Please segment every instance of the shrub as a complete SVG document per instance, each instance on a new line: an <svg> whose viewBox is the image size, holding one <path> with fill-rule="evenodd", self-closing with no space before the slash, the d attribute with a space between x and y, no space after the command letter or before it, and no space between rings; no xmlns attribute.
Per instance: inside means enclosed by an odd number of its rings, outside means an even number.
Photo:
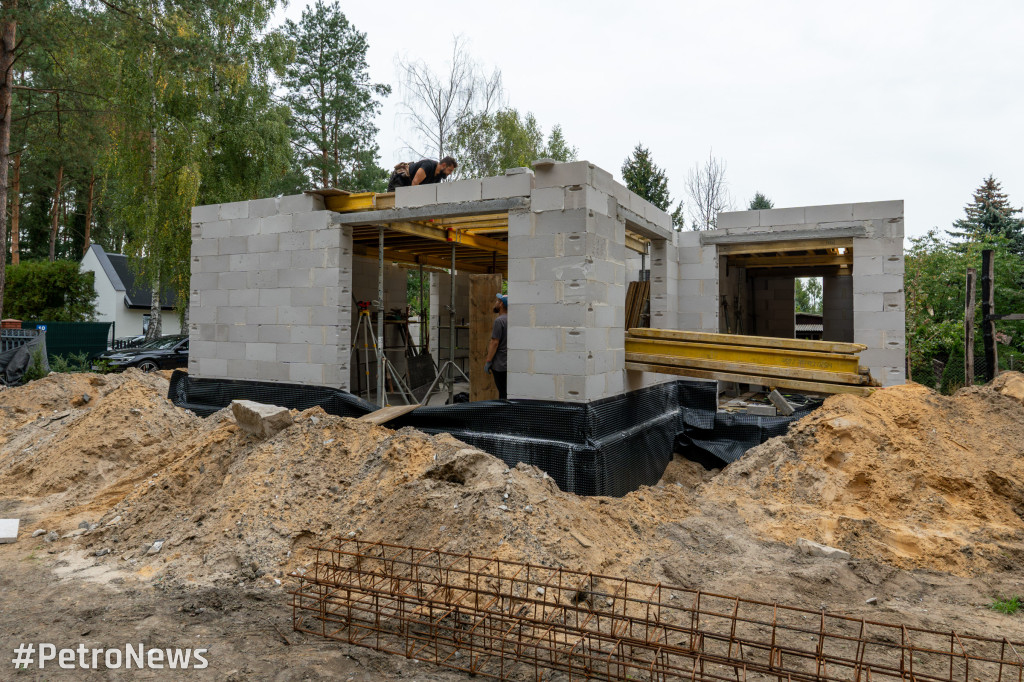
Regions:
<svg viewBox="0 0 1024 682"><path fill-rule="evenodd" d="M4 317L26 320L41 320L67 322L91 321L95 315L95 300L97 296L94 284L95 273L91 272L80 272L78 261L27 261L16 266L8 265L6 269L6 285L3 302Z"/></svg>

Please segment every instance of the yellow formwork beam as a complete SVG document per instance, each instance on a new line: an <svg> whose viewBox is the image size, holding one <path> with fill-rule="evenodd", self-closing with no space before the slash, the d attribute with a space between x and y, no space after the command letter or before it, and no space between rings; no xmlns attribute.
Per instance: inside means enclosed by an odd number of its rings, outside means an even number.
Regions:
<svg viewBox="0 0 1024 682"><path fill-rule="evenodd" d="M859 362L856 356L840 354L746 346L671 341L631 337L625 339L625 350L627 354L638 354L687 358L694 358L726 362L787 368L796 368L844 374L857 374L859 370Z"/></svg>
<svg viewBox="0 0 1024 682"><path fill-rule="evenodd" d="M325 206L328 210L339 212L350 212L387 209L394 208L394 193L359 192L346 194L328 195L324 196Z"/></svg>

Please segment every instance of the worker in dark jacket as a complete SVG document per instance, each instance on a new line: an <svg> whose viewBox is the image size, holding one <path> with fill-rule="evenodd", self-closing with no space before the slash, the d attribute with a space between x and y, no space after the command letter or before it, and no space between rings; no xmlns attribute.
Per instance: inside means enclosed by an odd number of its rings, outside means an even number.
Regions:
<svg viewBox="0 0 1024 682"><path fill-rule="evenodd" d="M457 163L453 157L447 156L439 161L428 159L423 159L414 163L401 163L396 166L389 180L387 191L392 193L398 187L413 186L437 183L449 176L457 167Z"/></svg>
<svg viewBox="0 0 1024 682"><path fill-rule="evenodd" d="M485 372L491 374L498 392L500 401L507 399L507 358L508 296L498 292L493 310L498 316L493 323L492 334L485 359Z"/></svg>

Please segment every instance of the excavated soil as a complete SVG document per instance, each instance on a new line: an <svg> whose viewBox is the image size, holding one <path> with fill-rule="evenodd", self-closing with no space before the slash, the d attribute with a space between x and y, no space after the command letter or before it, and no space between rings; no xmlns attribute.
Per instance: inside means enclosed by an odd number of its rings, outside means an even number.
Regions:
<svg viewBox="0 0 1024 682"><path fill-rule="evenodd" d="M903 568L927 568L965 575L995 569L1018 570L1024 560L1024 379L1017 373L1006 373L990 386L966 388L947 398L917 383L883 389L866 398L839 395L829 398L822 407L792 426L787 434L752 449L700 491L703 502L733 505L749 526L765 536L788 543L802 537L843 548L857 557L872 558Z"/></svg>
<svg viewBox="0 0 1024 682"><path fill-rule="evenodd" d="M994 597L1024 592L1019 571L1024 553L1024 375L1006 372L989 386L969 388L947 398L916 384L882 389L867 398L839 396L718 473L677 457L657 485L618 498L580 497L562 492L543 471L523 465L512 467L447 435L429 436L411 429L394 430L313 410L293 413L295 424L264 440L240 430L227 409L205 420L169 404L166 377L132 371L118 375L55 375L0 393L0 518L21 518L21 535L14 545L0 545L0 564L15 567L0 576L0 595L36 594L39 598L10 612L17 622L59 609L45 598L50 580L73 580L112 595L137 595L137 585L158 588L193 616L205 609L186 596L201 593L210 604L234 603L244 591L284 605L289 573L310 566L309 546L338 535L450 550L643 579L878 618L879 609L916 625L988 630L1024 639L1024 620L994 613L985 606ZM802 556L794 546L802 537L850 551L849 562ZM285 618L269 607L247 611L253 618ZM386 662L371 680L402 673ZM266 671L288 670L288 651ZM280 643L287 619L264 641ZM225 661L236 643L224 634Z"/></svg>

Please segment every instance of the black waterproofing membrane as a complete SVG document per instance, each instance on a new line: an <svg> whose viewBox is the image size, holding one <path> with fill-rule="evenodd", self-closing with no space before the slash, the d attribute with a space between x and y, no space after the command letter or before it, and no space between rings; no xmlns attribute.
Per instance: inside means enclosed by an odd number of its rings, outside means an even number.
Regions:
<svg viewBox="0 0 1024 682"><path fill-rule="evenodd" d="M738 459L745 451L771 437L785 433L787 425L821 403L807 403L793 417L766 417L717 413L717 390L715 382L693 382L678 380L585 404L527 400L489 401L420 408L386 424L391 428L413 427L428 434L446 433L496 456L512 467L521 461L547 472L562 490L581 495L621 496L642 486L657 484L675 451L712 469ZM180 370L172 374L168 397L174 404L206 417L229 405L232 399L244 399L302 410L317 406L336 416L358 417L378 409L375 405L346 392L330 388L254 381L192 378Z"/></svg>

